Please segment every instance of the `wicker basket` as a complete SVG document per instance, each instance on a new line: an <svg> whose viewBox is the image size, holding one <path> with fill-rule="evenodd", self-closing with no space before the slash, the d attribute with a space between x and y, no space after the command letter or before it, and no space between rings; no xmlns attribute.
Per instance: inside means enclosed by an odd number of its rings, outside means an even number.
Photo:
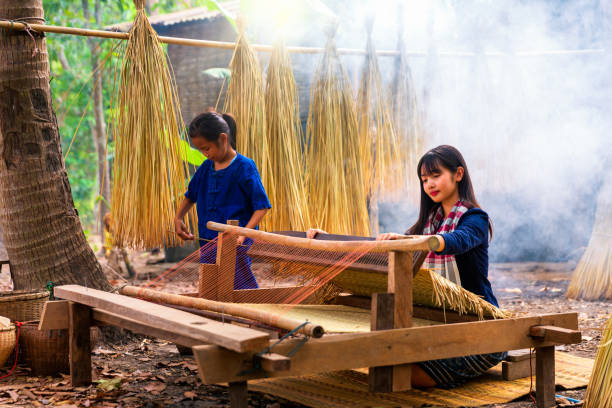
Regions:
<svg viewBox="0 0 612 408"><path fill-rule="evenodd" d="M16 339L15 326L11 323L10 327L0 328L0 367L4 365L14 350L15 343Z"/></svg>
<svg viewBox="0 0 612 408"><path fill-rule="evenodd" d="M26 321L39 320L41 315L44 304L49 298L49 293L45 291L46 292L12 292L0 294L0 316L8 317L12 321Z"/></svg>
<svg viewBox="0 0 612 408"><path fill-rule="evenodd" d="M19 362L31 368L33 376L55 376L61 373L69 373L70 368L69 363L69 338L68 329L39 331L38 328L38 321L25 322L21 329L19 343ZM91 327L91 346L94 347L98 337L98 331L96 327Z"/></svg>

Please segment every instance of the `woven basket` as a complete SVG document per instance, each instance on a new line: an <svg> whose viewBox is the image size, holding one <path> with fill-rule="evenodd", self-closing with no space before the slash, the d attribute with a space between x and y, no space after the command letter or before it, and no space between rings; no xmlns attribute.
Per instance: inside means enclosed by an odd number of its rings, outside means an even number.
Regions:
<svg viewBox="0 0 612 408"><path fill-rule="evenodd" d="M0 294L0 316L4 316L8 318L12 321L26 321L39 320L41 315L44 304L49 298L49 293L45 291L46 292L20 292L12 292Z"/></svg>
<svg viewBox="0 0 612 408"><path fill-rule="evenodd" d="M69 336L68 329L39 331L38 328L39 321L25 322L21 329L19 343L19 362L31 368L33 376L56 376L60 373L69 373L70 368L69 363ZM91 346L94 347L98 337L98 331L96 327L91 327Z"/></svg>
<svg viewBox="0 0 612 408"><path fill-rule="evenodd" d="M3 366L11 355L14 349L16 338L15 327L12 323L11 326L6 328L0 328L0 367Z"/></svg>

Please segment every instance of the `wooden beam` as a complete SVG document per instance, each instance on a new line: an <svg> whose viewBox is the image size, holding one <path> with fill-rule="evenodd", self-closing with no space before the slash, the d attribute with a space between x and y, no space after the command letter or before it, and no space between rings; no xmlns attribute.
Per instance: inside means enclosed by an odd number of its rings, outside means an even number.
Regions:
<svg viewBox="0 0 612 408"><path fill-rule="evenodd" d="M69 302L64 300L58 300L54 301L49 301L45 302L37 330L43 330L66 329L70 327L69 314Z"/></svg>
<svg viewBox="0 0 612 408"><path fill-rule="evenodd" d="M216 262L218 270L216 283L217 291L217 300L223 302L233 302L233 297L235 282L237 242L238 236L235 232L218 233L217 248L217 258ZM228 225L238 226L238 220L227 220Z"/></svg>
<svg viewBox="0 0 612 408"><path fill-rule="evenodd" d="M394 325L394 294L390 293L376 293L372 295L371 318L370 317L371 326L371 331L392 329ZM393 365L387 365L389 366L369 367L368 383L370 392L393 392Z"/></svg>
<svg viewBox="0 0 612 408"><path fill-rule="evenodd" d="M555 350L554 345L548 345L550 346L538 347L536 349L536 401L537 408L545 408L556 407L555 394L555 360L554 356Z"/></svg>
<svg viewBox="0 0 612 408"><path fill-rule="evenodd" d="M279 354L273 353L268 353L260 356L258 354L257 358L261 367L265 371L271 372L280 371L288 371L291 366L291 358Z"/></svg>
<svg viewBox="0 0 612 408"><path fill-rule="evenodd" d="M69 302L69 357L71 384L73 387L82 386L88 386L92 380L91 351L90 337L91 311L89 307L77 303Z"/></svg>
<svg viewBox="0 0 612 408"><path fill-rule="evenodd" d="M248 390L246 381L240 381L236 382L229 382L230 406L232 408L249 408L248 399Z"/></svg>
<svg viewBox="0 0 612 408"><path fill-rule="evenodd" d="M187 337L191 337L200 342L215 344L237 352L256 351L261 350L268 346L269 340L269 335L256 330L218 322L188 313L138 299L83 287L78 285L63 285L55 288L54 292L56 297L73 301L143 323Z"/></svg>
<svg viewBox="0 0 612 408"><path fill-rule="evenodd" d="M217 300L217 288L215 285L218 279L219 269L216 264L200 264L199 269L198 291L197 296L203 298L205 298L213 300Z"/></svg>
<svg viewBox="0 0 612 408"><path fill-rule="evenodd" d="M529 329L532 337L550 342L562 344L575 344L580 343L582 339L580 331L550 326L536 326Z"/></svg>
<svg viewBox="0 0 612 408"><path fill-rule="evenodd" d="M530 376L535 374L536 363L535 360L531 361L529 359L518 361L502 361L502 379L509 381Z"/></svg>
<svg viewBox="0 0 612 408"><path fill-rule="evenodd" d="M253 353L234 353L215 346L197 346L193 348L202 381L207 384L258 378L306 375L321 372L410 363L445 358L506 351L525 348L550 346L554 343L534 339L528 335L530 327L537 325L548 325L573 329L578 327L577 313L566 313L508 319L504 319L388 330L354 334L328 335L320 339L310 339L291 359L291 370L284 372L260 372L243 376L239 375L252 361ZM285 355L295 348L299 340L288 340L274 347L275 353Z"/></svg>

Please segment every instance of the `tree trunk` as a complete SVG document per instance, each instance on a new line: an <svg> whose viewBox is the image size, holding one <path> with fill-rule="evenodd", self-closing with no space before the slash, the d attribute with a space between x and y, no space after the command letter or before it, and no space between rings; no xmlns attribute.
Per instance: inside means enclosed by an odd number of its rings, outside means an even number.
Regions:
<svg viewBox="0 0 612 408"><path fill-rule="evenodd" d="M3 229L4 239L14 276L14 288L18 290L41 289L49 280L58 284L73 283L108 290L110 286L84 236L79 218L75 209L63 159L57 122L53 109L49 83L49 64L44 35L30 32L0 29L0 223ZM44 23L42 0L0 0L0 17L30 23Z"/></svg>
<svg viewBox="0 0 612 408"><path fill-rule="evenodd" d="M88 36L87 41L91 54L91 67L93 74L92 78L93 94L93 105L95 124L93 131L93 138L97 156L98 176L98 191L104 199L100 201L97 221L102 241L104 243L104 237L103 218L109 209L106 203L110 203L110 172L109 167L106 163L106 126L104 117L104 113L102 85L102 69L95 71L100 61L99 54L101 49L99 46L99 41ZM100 0L95 0L94 12L94 16L98 30L101 25L101 7ZM84 16L87 21L85 27L90 28L90 13L88 0L82 0Z"/></svg>

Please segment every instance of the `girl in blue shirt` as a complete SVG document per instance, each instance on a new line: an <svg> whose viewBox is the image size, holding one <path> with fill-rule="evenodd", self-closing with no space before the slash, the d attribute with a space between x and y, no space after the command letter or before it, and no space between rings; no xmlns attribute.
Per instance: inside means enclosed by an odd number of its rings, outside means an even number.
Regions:
<svg viewBox="0 0 612 408"><path fill-rule="evenodd" d="M207 158L197 170L190 182L184 198L174 220L177 235L186 240L194 240L194 235L190 233L183 221L184 217L195 202L198 218L198 226L201 247L207 242L217 237L218 232L207 229L206 222L211 221L225 223L229 220L238 220L241 227L257 229L258 225L271 207L254 161L236 152L235 148L236 132L236 123L231 115L206 112L197 116L189 125L189 134L192 145L203 153ZM249 289L258 287L256 280L250 268L250 259L246 253L253 241L240 236L238 243L234 289ZM216 258L216 250L201 253L201 263L214 263Z"/></svg>

